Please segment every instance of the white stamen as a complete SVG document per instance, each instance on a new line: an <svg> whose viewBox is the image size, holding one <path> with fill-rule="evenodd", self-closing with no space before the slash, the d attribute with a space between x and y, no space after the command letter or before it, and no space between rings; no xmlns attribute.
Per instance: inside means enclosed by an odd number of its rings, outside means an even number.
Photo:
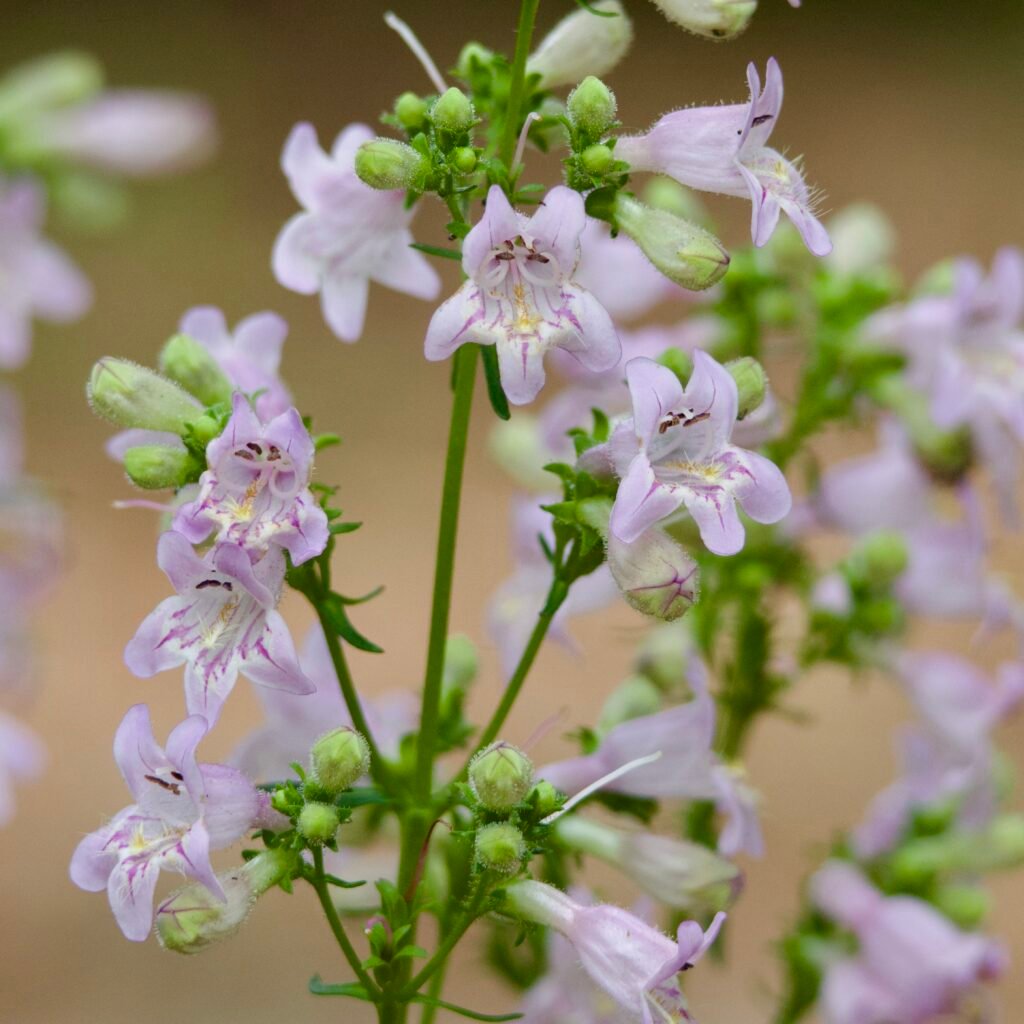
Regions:
<svg viewBox="0 0 1024 1024"><path fill-rule="evenodd" d="M571 810L582 801L611 782L636 769L655 762L663 756L661 750L626 763L587 786L571 798L557 811L542 819L541 824L547 825L552 823L560 817Z"/></svg>
<svg viewBox="0 0 1024 1024"><path fill-rule="evenodd" d="M152 510L160 512L168 512L173 510L174 507L172 502L160 503L143 499L134 499L132 500L120 500L112 502L112 507L119 510L134 508L138 508Z"/></svg>
<svg viewBox="0 0 1024 1024"><path fill-rule="evenodd" d="M448 88L436 65L409 25L392 12L388 11L384 16L385 23L392 29L397 32L418 60L439 94L443 94Z"/></svg>
<svg viewBox="0 0 1024 1024"><path fill-rule="evenodd" d="M536 112L531 112L526 118L519 137L512 162L513 169L522 162L524 155L525 147L529 130L532 123L540 119L540 114Z"/></svg>

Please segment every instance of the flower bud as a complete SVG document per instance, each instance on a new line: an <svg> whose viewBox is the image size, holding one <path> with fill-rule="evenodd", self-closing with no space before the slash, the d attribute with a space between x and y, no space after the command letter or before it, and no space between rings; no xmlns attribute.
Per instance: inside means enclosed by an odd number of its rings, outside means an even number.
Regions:
<svg viewBox="0 0 1024 1024"><path fill-rule="evenodd" d="M179 334L171 338L160 353L159 366L164 374L208 406L231 401L232 384L205 347L199 342L185 334Z"/></svg>
<svg viewBox="0 0 1024 1024"><path fill-rule="evenodd" d="M895 233L891 223L879 208L869 203L858 203L847 207L830 219L828 229L833 251L824 257L824 262L837 273L844 276L854 276L872 272L885 265L891 260L895 246Z"/></svg>
<svg viewBox="0 0 1024 1024"><path fill-rule="evenodd" d="M643 676L631 676L616 687L605 701L598 723L597 730L601 735L623 722L655 713L662 708L662 695L657 686L649 679Z"/></svg>
<svg viewBox="0 0 1024 1024"><path fill-rule="evenodd" d="M725 367L736 382L738 395L738 419L741 420L760 407L765 397L767 386L767 376L761 363L752 357L747 356L727 362Z"/></svg>
<svg viewBox="0 0 1024 1024"><path fill-rule="evenodd" d="M612 575L628 603L641 613L666 621L675 620L687 612L697 598L699 579L697 563L685 550L658 527L651 527L632 543L626 543L609 534L608 542L608 564Z"/></svg>
<svg viewBox="0 0 1024 1024"><path fill-rule="evenodd" d="M476 647L468 637L460 634L449 636L445 647L442 683L442 693L455 691L466 692L475 679L479 668L479 661Z"/></svg>
<svg viewBox="0 0 1024 1024"><path fill-rule="evenodd" d="M177 489L198 480L206 465L188 449L161 445L147 445L130 448L125 453L123 463L126 474L135 485L144 489L155 490L171 488Z"/></svg>
<svg viewBox="0 0 1024 1024"><path fill-rule="evenodd" d="M413 185L423 166L423 159L419 153L406 143L384 138L379 138L360 145L355 157L355 169L360 180L374 189L383 190L406 189Z"/></svg>
<svg viewBox="0 0 1024 1024"><path fill-rule="evenodd" d="M669 20L693 33L715 39L725 39L735 35L745 29L757 7L757 0L654 0L655 4Z"/></svg>
<svg viewBox="0 0 1024 1024"><path fill-rule="evenodd" d="M709 220L707 211L694 192L672 179L662 175L654 175L646 183L643 190L643 200L653 208L663 210L704 226L708 225Z"/></svg>
<svg viewBox="0 0 1024 1024"><path fill-rule="evenodd" d="M533 780L533 765L525 753L509 743L498 741L478 753L473 759L469 768L469 783L476 797L486 809L499 812L509 810L521 802L531 788Z"/></svg>
<svg viewBox="0 0 1024 1024"><path fill-rule="evenodd" d="M221 940L232 936L242 924L259 896L291 874L300 862L294 851L274 849L261 853L240 867L216 876L227 898L222 901L201 883L190 883L172 894L158 906L155 916L157 938L163 948L183 954L194 954Z"/></svg>
<svg viewBox="0 0 1024 1024"><path fill-rule="evenodd" d="M849 565L856 579L872 587L888 587L906 570L908 562L907 543L898 531L881 530L872 533L860 542L850 556Z"/></svg>
<svg viewBox="0 0 1024 1024"><path fill-rule="evenodd" d="M612 151L607 145L596 144L586 148L580 156L581 162L585 170L592 175L601 175L607 173L611 168L614 162L614 156Z"/></svg>
<svg viewBox="0 0 1024 1024"><path fill-rule="evenodd" d="M988 894L978 886L956 884L939 888L934 898L937 908L958 927L964 930L971 931L977 930L981 926L991 909L991 900Z"/></svg>
<svg viewBox="0 0 1024 1024"><path fill-rule="evenodd" d="M88 54L66 51L48 55L15 67L0 82L0 121L47 111L81 102L95 95L103 86L103 72L98 62Z"/></svg>
<svg viewBox="0 0 1024 1024"><path fill-rule="evenodd" d="M617 104L613 92L598 78L590 74L569 95L566 105L567 114L572 124L587 136L596 139L606 132L615 120L617 111Z"/></svg>
<svg viewBox="0 0 1024 1024"><path fill-rule="evenodd" d="M468 131L475 121L475 113L470 99L460 90L456 87L451 87L437 99L431 111L431 117L436 127L441 130L456 135Z"/></svg>
<svg viewBox="0 0 1024 1024"><path fill-rule="evenodd" d="M634 240L654 266L672 281L690 290L704 290L720 280L729 266L730 258L719 242L707 231L666 211L653 209L620 192L615 201L615 217L620 229Z"/></svg>
<svg viewBox="0 0 1024 1024"><path fill-rule="evenodd" d="M691 354L680 348L673 346L668 348L657 357L656 361L674 372L684 387L693 371L693 359Z"/></svg>
<svg viewBox="0 0 1024 1024"><path fill-rule="evenodd" d="M539 780L529 793L534 796L536 813L542 818L546 817L560 808L565 802L566 797L547 780Z"/></svg>
<svg viewBox="0 0 1024 1024"><path fill-rule="evenodd" d="M494 57L493 51L477 42L471 41L465 45L461 51L457 60L455 71L458 77L464 81L469 81L479 72L490 65Z"/></svg>
<svg viewBox="0 0 1024 1024"><path fill-rule="evenodd" d="M518 871L526 851L524 838L519 829L509 823L496 823L482 826L477 833L475 843L475 861L480 867L504 875L513 875Z"/></svg>
<svg viewBox="0 0 1024 1024"><path fill-rule="evenodd" d="M340 823L337 809L333 805L319 802L309 802L304 805L297 819L297 829L310 845L319 846L333 841L337 833Z"/></svg>
<svg viewBox="0 0 1024 1024"><path fill-rule="evenodd" d="M591 6L609 16L597 16L584 9L579 9L566 16L545 36L527 62L527 73L539 75L541 88L550 89L582 81L588 75L601 76L611 71L626 53L632 41L633 34L632 25L619 0L597 0Z"/></svg>
<svg viewBox="0 0 1024 1024"><path fill-rule="evenodd" d="M105 357L95 363L87 387L87 395L92 408L97 414L119 426L182 434L186 431L187 424L202 412L202 407L180 387L153 371L127 360Z"/></svg>
<svg viewBox="0 0 1024 1024"><path fill-rule="evenodd" d="M370 751L367 741L360 733L349 727L340 727L323 735L313 744L310 755L313 778L333 797L349 788L368 771L370 760Z"/></svg>
<svg viewBox="0 0 1024 1024"><path fill-rule="evenodd" d="M477 152L471 147L458 147L451 153L451 162L460 173L467 174L472 173L476 168L478 161Z"/></svg>
<svg viewBox="0 0 1024 1024"><path fill-rule="evenodd" d="M405 92L398 97L394 106L394 113L402 127L412 135L423 130L426 120L428 106L425 100L412 92Z"/></svg>

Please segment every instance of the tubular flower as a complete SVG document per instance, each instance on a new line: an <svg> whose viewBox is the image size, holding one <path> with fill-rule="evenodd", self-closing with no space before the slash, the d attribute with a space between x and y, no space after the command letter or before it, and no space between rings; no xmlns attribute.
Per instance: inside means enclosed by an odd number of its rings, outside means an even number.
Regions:
<svg viewBox="0 0 1024 1024"><path fill-rule="evenodd" d="M433 314L425 342L425 356L434 362L445 359L464 343L496 345L503 388L512 404L526 404L534 399L545 383L544 356L553 346L570 352L588 370L600 373L617 365L622 351L611 317L592 294L577 283L574 276L580 257L579 239L587 221L581 195L561 185L551 190L533 217L526 218L514 211L501 189L494 185L489 192L484 216L464 240L462 263L468 281Z"/></svg>
<svg viewBox="0 0 1024 1024"><path fill-rule="evenodd" d="M610 905L583 905L553 887L529 879L508 886L505 899L510 909L524 918L549 927L566 937L573 946L583 968L592 981L601 988L622 1008L648 1024L688 1021L693 1020L677 979L679 973L693 967L714 941L725 918L725 913L717 913L706 933L695 921L685 921L679 927L675 941L626 910Z"/></svg>
<svg viewBox="0 0 1024 1024"><path fill-rule="evenodd" d="M147 617L125 649L125 662L136 675L144 678L185 663L186 704L190 713L204 716L211 725L216 721L223 703L234 686L240 671L257 684L296 693L312 693L316 689L300 668L287 625L275 609L284 575L284 558L279 548L271 548L255 566L244 549L232 543L218 543L205 559L198 556L184 535L171 531L162 535L158 545L158 563L179 594L166 599Z"/></svg>
<svg viewBox="0 0 1024 1024"><path fill-rule="evenodd" d="M694 189L750 198L753 203L751 229L754 245L763 246L773 234L781 212L790 217L811 253L822 257L832 251L828 234L812 212L812 199L798 167L767 145L782 106L783 90L782 72L773 57L768 61L765 87L763 92L756 67L751 63L746 71L751 97L747 103L678 110L664 115L646 134L619 138L615 151L616 158L626 161L633 170L662 173Z"/></svg>
<svg viewBox="0 0 1024 1024"><path fill-rule="evenodd" d="M779 468L762 456L729 443L737 418L737 388L732 376L711 357L698 350L694 355L694 370L685 390L674 372L647 358L632 359L625 369L634 415L617 426L609 443L585 454L587 462L608 460L621 480L610 520L611 534L628 543L684 505L697 524L704 544L715 554L733 555L743 547L745 532L736 510L736 502L756 522L773 523L785 517L791 506L790 490Z"/></svg>
<svg viewBox="0 0 1024 1024"><path fill-rule="evenodd" d="M380 191L365 185L356 174L354 164L357 149L375 136L369 127L357 123L341 132L329 155L321 149L313 126L304 123L294 126L282 153L282 166L294 194L305 210L288 221L276 240L272 260L274 275L284 287L305 294L320 293L324 316L330 329L343 341L356 341L362 333L370 281L422 299L436 298L441 280L422 254L409 247L413 239L408 227L414 211L406 208L404 190Z"/></svg>
<svg viewBox="0 0 1024 1024"><path fill-rule="evenodd" d="M207 732L207 721L200 716L190 716L171 732L165 750L153 738L148 708L139 704L129 710L115 735L114 758L136 802L119 812L108 824L81 840L69 865L72 882L90 892L106 888L115 918L127 938L140 942L148 936L153 920L153 894L161 870L176 871L203 884L222 901L226 896L210 865L209 851L228 847L261 822L268 813L268 802L241 773L227 766L197 763L195 749Z"/></svg>
<svg viewBox="0 0 1024 1024"><path fill-rule="evenodd" d="M229 541L242 547L255 560L272 545L286 549L295 565L322 554L329 537L327 517L308 488L314 453L314 444L297 411L293 407L264 426L243 394L236 392L233 398L233 413L222 434L207 446L208 470L202 475L198 499L178 508L172 527L195 544L204 542L214 531L216 541Z"/></svg>

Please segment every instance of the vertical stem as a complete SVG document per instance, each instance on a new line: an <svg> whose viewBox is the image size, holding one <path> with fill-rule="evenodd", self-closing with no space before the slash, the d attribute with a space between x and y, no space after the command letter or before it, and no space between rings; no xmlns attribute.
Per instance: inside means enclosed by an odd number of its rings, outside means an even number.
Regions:
<svg viewBox="0 0 1024 1024"><path fill-rule="evenodd" d="M462 345L455 357L455 392L453 401L439 526L427 662L424 684L420 728L417 744L416 774L414 782L416 794L423 802L430 798L445 651L448 628L460 503L469 424L476 371L477 345Z"/></svg>
<svg viewBox="0 0 1024 1024"><path fill-rule="evenodd" d="M524 92L526 63L531 43L539 0L522 0L517 30L516 44L512 67L508 104L506 111L499 157L511 171L510 163L513 157L519 129Z"/></svg>

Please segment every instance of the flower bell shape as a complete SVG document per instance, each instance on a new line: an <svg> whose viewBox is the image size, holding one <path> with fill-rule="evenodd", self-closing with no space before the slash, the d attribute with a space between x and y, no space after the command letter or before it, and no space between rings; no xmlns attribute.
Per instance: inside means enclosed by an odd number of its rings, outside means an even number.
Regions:
<svg viewBox="0 0 1024 1024"><path fill-rule="evenodd" d="M44 238L41 233L45 209L44 191L28 178L10 181L0 176L0 369L11 370L21 366L28 358L31 347L31 320L36 317L49 321L64 323L74 321L84 314L91 304L92 293L90 284L62 250Z"/></svg>
<svg viewBox="0 0 1024 1024"><path fill-rule="evenodd" d="M255 560L272 545L287 549L295 565L322 554L330 537L325 513L308 488L315 446L297 411L293 407L264 426L244 395L236 392L233 398L233 413L222 434L207 446L208 470L202 474L198 498L178 508L172 527L195 544L203 543L213 532L216 540L239 544Z"/></svg>
<svg viewBox="0 0 1024 1024"><path fill-rule="evenodd" d="M127 938L140 942L148 936L153 922L153 896L160 871L176 871L205 885L220 900L226 896L210 865L210 852L231 845L264 820L269 805L265 795L261 795L244 775L228 766L197 763L196 748L207 732L207 721L196 714L184 720L171 733L164 749L153 738L148 707L138 704L128 711L115 736L114 757L135 801L104 826L82 839L75 851L69 868L72 881L87 892L106 889L116 921Z"/></svg>
<svg viewBox="0 0 1024 1024"><path fill-rule="evenodd" d="M860 942L857 954L833 961L826 970L821 999L826 1024L923 1024L955 1009L960 999L981 981L998 976L1006 963L1001 947L981 935L962 932L926 902L908 896L883 897L852 864L835 861L826 863L811 880L811 899L828 916L852 931Z"/></svg>
<svg viewBox="0 0 1024 1024"><path fill-rule="evenodd" d="M464 240L462 262L468 281L434 312L425 341L425 356L432 361L444 360L466 342L496 346L503 389L512 404L527 404L535 398L545 382L544 357L549 348L558 347L571 353L588 371L599 372L611 369L621 358L621 345L611 318L595 297L576 282L575 273L580 257L580 237L587 222L581 195L563 186L552 189L530 219L516 213L499 187L493 185L488 194L485 214Z"/></svg>
<svg viewBox="0 0 1024 1024"><path fill-rule="evenodd" d="M379 191L363 183L355 173L355 154L361 145L376 137L369 127L359 124L349 126L338 137L329 155L321 149L313 125L296 124L283 149L282 166L293 192L305 210L286 223L275 243L272 259L274 276L285 287L303 294L320 293L323 312L329 328L343 341L355 342L362 334L370 281L422 299L434 299L440 290L440 278L423 255L410 247L413 239L408 227L414 211L405 207L405 190Z"/></svg>
<svg viewBox="0 0 1024 1024"><path fill-rule="evenodd" d="M755 522L776 523L791 510L791 494L782 472L762 455L731 445L730 439L737 420L738 401L736 384L730 373L706 353L697 350L693 356L694 370L684 391L675 372L647 358L632 359L625 367L632 404L632 417L618 424L609 443L587 453L587 461L608 459L621 480L610 520L610 532L621 541L632 543L650 527L669 516L684 505L697 524L705 546L716 555L732 555L743 547L745 532L736 510L737 502Z"/></svg>
<svg viewBox="0 0 1024 1024"><path fill-rule="evenodd" d="M190 714L203 715L212 726L240 671L256 684L294 693L311 694L316 688L301 670L287 625L276 609L284 574L284 557L279 548L271 548L254 566L246 550L234 543L219 543L202 559L183 535L170 530L161 536L158 546L158 563L176 589L178 595L164 600L144 621L124 652L126 664L135 675L145 678L185 663L186 704Z"/></svg>
<svg viewBox="0 0 1024 1024"><path fill-rule="evenodd" d="M507 907L523 918L550 927L567 938L574 948L583 969L596 984L634 1019L640 1019L645 1024L664 1024L693 1020L677 979L679 973L693 967L714 941L725 918L724 912L717 914L706 932L693 920L680 924L675 942L630 912L611 905L583 905L559 890L540 882L525 880L511 885L505 890Z"/></svg>
<svg viewBox="0 0 1024 1024"><path fill-rule="evenodd" d="M812 213L813 199L798 168L767 144L781 109L783 94L782 72L773 57L768 62L764 91L756 68L751 62L746 73L751 97L747 103L682 109L666 114L644 135L621 137L616 144L615 157L628 163L633 171L647 171L664 174L691 188L751 199L753 205L751 231L754 244L761 247L770 239L782 211L792 220L811 253L822 257L831 251L831 242L825 229Z"/></svg>

